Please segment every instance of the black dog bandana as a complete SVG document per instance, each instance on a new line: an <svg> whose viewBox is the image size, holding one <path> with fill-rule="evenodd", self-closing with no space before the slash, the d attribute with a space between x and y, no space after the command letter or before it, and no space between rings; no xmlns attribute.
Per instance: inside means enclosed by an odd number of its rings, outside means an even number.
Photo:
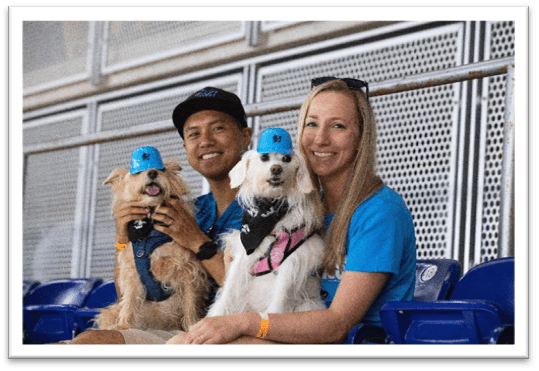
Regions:
<svg viewBox="0 0 539 371"><path fill-rule="evenodd" d="M155 249L168 242L172 241L172 238L165 234L153 229L153 223L160 223L149 218L144 218L146 219L133 221L128 224L128 232L129 240L132 242L136 269L142 282L146 289L146 299L152 301L159 302L167 299L172 295L173 291L169 290L164 290L160 282L156 280L150 269L150 256Z"/></svg>
<svg viewBox="0 0 539 371"><path fill-rule="evenodd" d="M254 207L248 207L243 214L241 231L240 236L243 245L248 255L252 253L266 236L270 234L277 223L289 210L289 206L287 201L283 200L263 198L254 198Z"/></svg>

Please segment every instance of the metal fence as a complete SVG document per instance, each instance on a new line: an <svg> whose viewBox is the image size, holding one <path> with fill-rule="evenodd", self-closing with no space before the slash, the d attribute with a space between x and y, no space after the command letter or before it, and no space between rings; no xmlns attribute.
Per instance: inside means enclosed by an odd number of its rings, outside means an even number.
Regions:
<svg viewBox="0 0 539 371"><path fill-rule="evenodd" d="M386 183L402 195L413 215L418 245L418 258L457 258L467 270L476 264L496 257L513 255L514 151L513 73L514 63L510 48L496 49L508 43L514 30L512 22L455 22L448 24L402 24L271 54L174 78L83 99L26 115L23 130L25 163L24 218L24 278L45 280L68 277L94 277L111 278L114 261L114 227L108 190L100 184L114 167L127 167L131 151L139 145L154 145L167 157L178 157L184 166L184 176L195 194L205 193L208 189L202 177L189 167L180 140L170 119L174 105L203 86L213 85L237 93L242 99L255 135L268 126L283 126L295 136L298 110L309 88L310 78L321 75L356 76L370 81L372 101L378 124L378 171ZM482 47L481 57L472 51ZM497 42L500 34L506 35L503 42ZM280 26L268 24L261 29Z"/></svg>

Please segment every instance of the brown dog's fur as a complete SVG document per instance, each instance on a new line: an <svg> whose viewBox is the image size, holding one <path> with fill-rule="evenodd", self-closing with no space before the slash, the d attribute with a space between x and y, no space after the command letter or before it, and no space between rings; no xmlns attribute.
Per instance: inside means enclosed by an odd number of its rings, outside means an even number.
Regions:
<svg viewBox="0 0 539 371"><path fill-rule="evenodd" d="M139 329L186 330L203 317L204 313L204 306L210 287L207 272L196 258L194 253L172 241L155 249L150 258L152 272L156 279L161 282L166 289L174 289L172 296L160 302L146 301L146 291L140 279L135 266L133 248L131 243L122 251L118 251L116 285L121 295L116 303L101 311L95 320L100 330L115 330L133 328ZM155 210L167 199L174 196L182 200L190 193L186 184L177 174L182 170L178 160L171 159L165 162L163 171L152 169L136 174L130 174L128 170L120 168L113 171L103 184L112 184L112 192L114 196L114 206L123 202L136 201ZM157 195L152 197L145 191L150 184L158 186L162 191ZM148 173L153 170L158 172L156 179L151 179ZM192 214L192 207L184 201L184 208Z"/></svg>

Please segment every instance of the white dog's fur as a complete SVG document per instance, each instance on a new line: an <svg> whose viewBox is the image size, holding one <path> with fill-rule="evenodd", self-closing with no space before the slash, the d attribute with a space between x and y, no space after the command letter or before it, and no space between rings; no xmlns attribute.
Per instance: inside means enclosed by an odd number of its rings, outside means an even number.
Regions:
<svg viewBox="0 0 539 371"><path fill-rule="evenodd" d="M307 240L295 251L273 272L258 277L251 274L253 265L264 256L275 240L273 235L266 236L253 253L247 255L240 238L240 231L235 231L222 237L226 247L233 259L228 269L223 287L219 291L215 302L208 311L208 317L251 311L278 313L313 310L326 308L320 294L320 280L318 275L312 275L320 269L324 247L324 241L317 232ZM261 160L262 155L254 151L248 151L243 155L242 160L230 171L231 188L239 187L238 198L241 205L251 205L254 197L277 198L288 200L290 210L275 226L274 231L292 230L305 224L307 235L321 230L323 223L323 210L320 198L314 188L303 157L299 153L287 158L281 154L274 153L266 155L266 161ZM282 166L282 171L277 177L270 169L275 166Z"/></svg>

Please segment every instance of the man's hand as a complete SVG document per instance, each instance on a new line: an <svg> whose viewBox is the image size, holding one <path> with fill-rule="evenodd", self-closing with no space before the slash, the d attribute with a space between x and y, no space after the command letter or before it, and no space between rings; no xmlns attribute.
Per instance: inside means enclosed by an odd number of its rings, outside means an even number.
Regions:
<svg viewBox="0 0 539 371"><path fill-rule="evenodd" d="M158 206L152 219L162 222L164 224L154 224L154 229L170 236L176 243L189 249L196 253L198 252L198 248L205 242L210 240L200 229L195 219L182 205L182 201L175 199L166 199L166 205Z"/></svg>
<svg viewBox="0 0 539 371"><path fill-rule="evenodd" d="M127 228L128 223L135 220L141 220L145 218L150 211L149 208L141 206L139 202L127 202L115 206L113 210L115 220L116 228L116 242L123 244L129 243Z"/></svg>

